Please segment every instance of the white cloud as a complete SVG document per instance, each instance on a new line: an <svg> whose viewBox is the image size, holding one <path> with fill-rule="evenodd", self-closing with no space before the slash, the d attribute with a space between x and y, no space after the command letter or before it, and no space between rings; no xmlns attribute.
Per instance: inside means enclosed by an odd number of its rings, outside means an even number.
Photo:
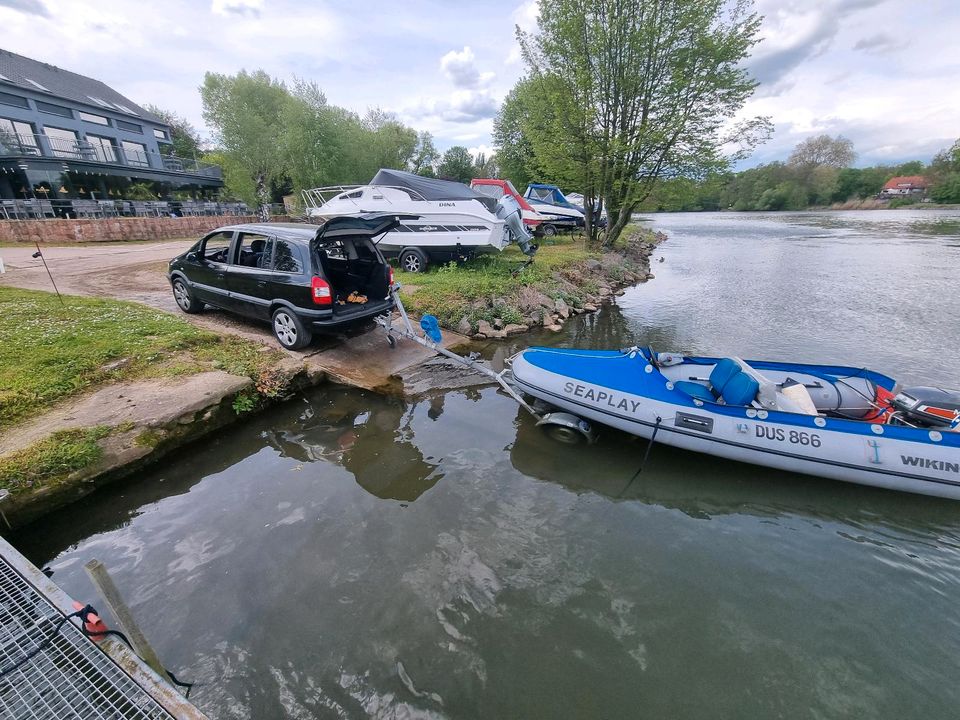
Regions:
<svg viewBox="0 0 960 720"><path fill-rule="evenodd" d="M441 58L441 69L447 77L456 87L470 89L478 88L488 84L495 76L494 72L482 72L477 68L475 56L470 46L464 46L462 51L450 51Z"/></svg>
<svg viewBox="0 0 960 720"><path fill-rule="evenodd" d="M481 144L477 146L468 148L468 151L475 161L480 154L483 154L488 160L495 155L495 148L485 144Z"/></svg>
<svg viewBox="0 0 960 720"><path fill-rule="evenodd" d="M211 9L213 13L226 16L240 16L259 17L263 8L263 0L212 0Z"/></svg>

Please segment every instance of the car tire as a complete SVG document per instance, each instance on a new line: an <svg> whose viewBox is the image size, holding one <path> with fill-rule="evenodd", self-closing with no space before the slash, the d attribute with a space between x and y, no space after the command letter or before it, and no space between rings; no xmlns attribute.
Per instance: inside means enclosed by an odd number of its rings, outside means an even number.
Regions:
<svg viewBox="0 0 960 720"><path fill-rule="evenodd" d="M204 303L196 298L185 281L182 278L178 277L172 281L172 287L175 300L182 311L186 313L193 314L201 312L204 307Z"/></svg>
<svg viewBox="0 0 960 720"><path fill-rule="evenodd" d="M429 264L427 254L418 248L407 248L400 253L399 260L400 269L406 272L414 273L425 272Z"/></svg>
<svg viewBox="0 0 960 720"><path fill-rule="evenodd" d="M557 233L557 228L551 224L547 224L542 227L542 232L545 237L554 237Z"/></svg>
<svg viewBox="0 0 960 720"><path fill-rule="evenodd" d="M272 314L272 327L275 336L282 347L289 350L299 350L309 345L312 340L312 333L304 325L294 312L284 307L280 307Z"/></svg>

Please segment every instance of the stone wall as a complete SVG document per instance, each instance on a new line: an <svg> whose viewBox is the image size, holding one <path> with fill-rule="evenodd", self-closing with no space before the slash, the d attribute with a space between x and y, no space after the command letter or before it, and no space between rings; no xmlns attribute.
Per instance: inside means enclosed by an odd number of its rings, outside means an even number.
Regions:
<svg viewBox="0 0 960 720"><path fill-rule="evenodd" d="M69 243L136 240L157 240L198 237L211 230L223 225L256 222L256 216L203 216L197 217L130 217L95 219L0 220L0 242L32 244L36 242L53 245ZM277 216L274 221L289 220L284 216Z"/></svg>

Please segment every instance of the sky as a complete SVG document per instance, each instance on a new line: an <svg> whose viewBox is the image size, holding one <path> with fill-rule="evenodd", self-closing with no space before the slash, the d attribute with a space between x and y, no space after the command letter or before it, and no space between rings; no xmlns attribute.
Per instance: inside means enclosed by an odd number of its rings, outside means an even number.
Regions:
<svg viewBox="0 0 960 720"><path fill-rule="evenodd" d="M0 0L1 48L101 80L139 104L153 104L184 116L208 138L198 89L206 71L230 74L261 69L288 82L296 78L317 81L331 103L362 113L375 106L394 113L407 125L432 133L440 150L459 144L490 154L493 118L504 96L525 71L513 28L536 28L537 8L535 0L423 0L348 2L265 0L168 0L150 4L128 0ZM858 166L928 159L960 137L960 1L942 0L755 0L755 8L764 18L760 41L746 66L760 84L741 116L769 115L775 126L774 136L739 167L786 159L794 145L815 134L841 134L854 141Z"/></svg>

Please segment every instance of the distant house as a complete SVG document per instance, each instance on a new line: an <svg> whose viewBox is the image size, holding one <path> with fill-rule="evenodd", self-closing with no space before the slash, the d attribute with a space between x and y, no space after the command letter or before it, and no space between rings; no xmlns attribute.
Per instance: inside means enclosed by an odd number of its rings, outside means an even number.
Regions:
<svg viewBox="0 0 960 720"><path fill-rule="evenodd" d="M927 191L929 184L928 180L922 176L899 176L890 179L882 188L880 195L885 196L922 195Z"/></svg>
<svg viewBox="0 0 960 720"><path fill-rule="evenodd" d="M144 183L158 196L166 197L175 191L184 191L200 197L215 196L223 186L221 168L198 164L194 158L177 158L171 152L170 127L160 119L100 81L0 49L0 199L48 199L81 198L106 199L123 197L132 183Z"/></svg>

